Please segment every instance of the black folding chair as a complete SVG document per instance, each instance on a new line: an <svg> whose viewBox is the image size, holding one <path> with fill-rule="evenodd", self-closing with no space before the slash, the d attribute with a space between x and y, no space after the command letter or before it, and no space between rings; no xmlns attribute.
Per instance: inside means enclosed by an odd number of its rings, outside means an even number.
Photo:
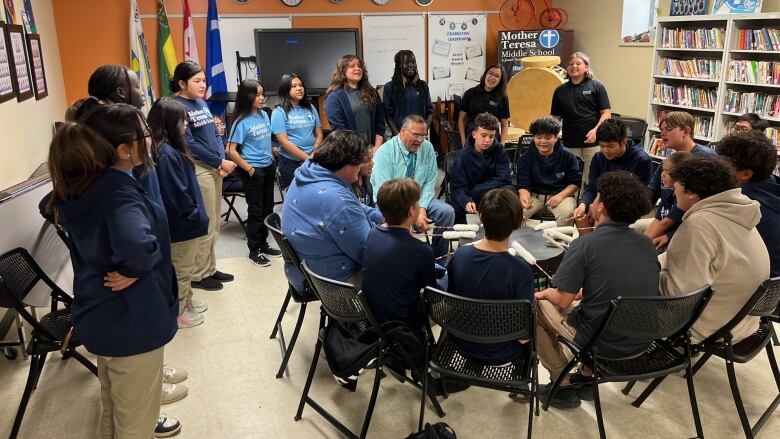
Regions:
<svg viewBox="0 0 780 439"><path fill-rule="evenodd" d="M318 300L305 277L303 283L303 291L299 292L289 281L287 293L274 325L270 338L278 338L282 354L282 362L275 378L281 378L286 370L289 359L300 332L304 319L308 303ZM304 275L300 259L281 230L281 220L278 213L273 213L265 218L265 224L280 249L284 261L291 264ZM282 321L291 299L299 305L298 317L289 344L286 343L282 326Z"/></svg>
<svg viewBox="0 0 780 439"><path fill-rule="evenodd" d="M441 198L444 197L445 202L449 203L453 202L450 187L450 178L457 152L450 152L445 155L444 164L444 170L445 172L437 198Z"/></svg>
<svg viewBox="0 0 780 439"><path fill-rule="evenodd" d="M24 248L20 247L0 255L0 307L12 309L32 327L31 339L27 348L31 359L28 377L11 432L10 437L15 438L18 434L31 394L36 387L42 372L47 355L51 352L60 351L64 354L63 358L72 357L89 369L93 374L97 375L97 367L75 349L81 344L75 337L71 337L72 324L70 306L72 299L47 276ZM45 315L38 321L27 311L26 306L32 306L25 302L27 295L39 282L43 282L51 290L51 312ZM65 308L59 309L59 304L64 304Z"/></svg>
<svg viewBox="0 0 780 439"><path fill-rule="evenodd" d="M538 416L538 399L534 405L538 384L538 357L535 349L533 304L527 300L481 300L463 297L426 287L423 293L423 299L429 317L443 329L429 364L432 370L444 377L466 382L473 385L506 392L529 396L528 439L532 434L534 407ZM509 364L497 366L483 364L464 357L457 349L453 343L452 337L475 343L497 343L527 339L529 354ZM420 423L422 426L425 409L423 396L421 403ZM442 386L446 392L446 384Z"/></svg>
<svg viewBox="0 0 780 439"><path fill-rule="evenodd" d="M305 275L321 301L321 314L319 330L311 365L295 418L296 421L300 420L305 405L309 405L348 438L358 438L362 439L366 437L378 394L380 381L384 374L383 370L387 355L397 355L404 356L403 348L392 342L373 316L363 294L350 284L326 278L313 273L304 261L302 265ZM346 324L360 322L366 323L369 331L373 332L376 338L375 351L365 366L374 368L374 377L372 391L359 436L355 434L309 396L309 393L322 348L326 317L338 324ZM429 393L430 400L442 417L444 415L436 399ZM413 378L401 377L423 391L422 386L416 384ZM422 367L412 373L420 377L425 373Z"/></svg>
<svg viewBox="0 0 780 439"><path fill-rule="evenodd" d="M628 116L616 116L613 114L612 118L620 121L626 126L627 136L630 139L641 144L643 143L645 134L648 126L646 120L640 118Z"/></svg>
<svg viewBox="0 0 780 439"><path fill-rule="evenodd" d="M696 363L689 375L695 374L713 355L725 360L727 373L732 394L746 438L753 438L760 430L780 403L780 394L776 396L772 402L752 428L745 411L735 374L734 363L747 363L765 349L778 391L780 393L780 374L771 342L773 331L771 319L780 303L780 276L765 281L736 315L725 325L701 343L692 346L693 352L702 352L702 356ZM750 336L734 344L732 330L748 315L761 317L758 330ZM632 404L638 408L661 382L662 378L656 378Z"/></svg>
<svg viewBox="0 0 780 439"><path fill-rule="evenodd" d="M235 202L237 197L246 198L241 180L233 173L223 179L222 197L228 207L226 212L221 215L225 222L229 221L231 213L235 216L239 224L246 235L246 229L245 225L246 221L240 215L235 207Z"/></svg>
<svg viewBox="0 0 780 439"><path fill-rule="evenodd" d="M710 286L706 285L686 295L666 297L622 297L612 300L600 325L591 338L582 346L559 335L559 341L568 347L574 356L556 379L543 404L544 411L548 409L549 404L562 381L577 363L584 363L592 369L592 386L600 438L606 437L599 394L598 384L608 382L634 382L641 379L663 377L684 369L687 371L686 378L689 396L695 426L699 439L703 436L691 371L691 345L688 331L701 314L712 294ZM628 358L610 358L599 355L598 344L603 334L623 337L637 343L649 343L648 347L639 355ZM679 342L684 352L677 351L672 340Z"/></svg>
<svg viewBox="0 0 780 439"><path fill-rule="evenodd" d="M463 148L463 144L461 140L459 132L455 130L451 129L445 128L445 133L447 137L449 145L449 152L455 152Z"/></svg>
<svg viewBox="0 0 780 439"><path fill-rule="evenodd" d="M551 258L543 260L537 260L537 265L531 267L535 275L534 284L535 289L538 291L552 286L552 279L548 275L552 277L557 271L566 253L562 251L561 253Z"/></svg>

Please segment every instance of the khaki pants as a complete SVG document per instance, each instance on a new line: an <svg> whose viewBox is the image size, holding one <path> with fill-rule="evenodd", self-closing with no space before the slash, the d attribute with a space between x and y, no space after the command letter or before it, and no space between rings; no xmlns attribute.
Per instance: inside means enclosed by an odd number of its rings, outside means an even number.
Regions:
<svg viewBox="0 0 780 439"><path fill-rule="evenodd" d="M569 361L565 354L557 338L560 335L573 342L577 330L566 323L566 314L576 307L579 302L575 302L565 313L561 313L556 306L546 300L538 300L536 303L536 347L539 354L542 365L550 372L551 380L555 380Z"/></svg>
<svg viewBox="0 0 780 439"><path fill-rule="evenodd" d="M175 269L178 287L179 309L179 315L183 315L187 301L192 299L193 295L191 283L195 269L196 254L199 244L197 238L191 240L173 243L171 245L172 262Z"/></svg>
<svg viewBox="0 0 780 439"><path fill-rule="evenodd" d="M567 197L557 206L553 208L545 205L546 199L550 197L532 193L529 200L532 202L532 206L524 211L524 215L526 219L531 217L541 211L547 211L552 213L557 221L566 220L572 218L572 217L576 202L574 197ZM568 221L565 223L561 223L560 226L570 225L572 221Z"/></svg>
<svg viewBox="0 0 780 439"><path fill-rule="evenodd" d="M153 439L160 411L162 392L162 372L164 348L161 347L152 351L128 357L97 357L98 375L101 386L102 417L100 439Z"/></svg>
<svg viewBox="0 0 780 439"><path fill-rule="evenodd" d="M583 177L583 183L580 189L584 188L585 184L588 182L589 170L591 162L596 153L599 152L599 148L597 144L596 146L580 148L569 148L573 153L584 160Z"/></svg>
<svg viewBox="0 0 780 439"><path fill-rule="evenodd" d="M222 179L219 175L218 170L200 161L195 160L195 171L209 221L208 234L197 239L198 243L195 255L194 270L192 274L192 281L199 281L214 274L216 269L215 244L219 235L222 194Z"/></svg>

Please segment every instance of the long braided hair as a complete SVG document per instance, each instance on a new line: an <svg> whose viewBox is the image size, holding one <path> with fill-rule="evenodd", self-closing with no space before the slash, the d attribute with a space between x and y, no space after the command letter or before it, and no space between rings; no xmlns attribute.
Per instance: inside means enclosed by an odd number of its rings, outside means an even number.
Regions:
<svg viewBox="0 0 780 439"><path fill-rule="evenodd" d="M403 64L406 57L414 57L412 50L400 50L395 54L394 59L395 66L393 75L391 80L392 82L395 101L399 101L407 85L407 80L403 72ZM419 76L419 69L412 81L415 89L422 95L427 94L427 89L425 81L421 80Z"/></svg>

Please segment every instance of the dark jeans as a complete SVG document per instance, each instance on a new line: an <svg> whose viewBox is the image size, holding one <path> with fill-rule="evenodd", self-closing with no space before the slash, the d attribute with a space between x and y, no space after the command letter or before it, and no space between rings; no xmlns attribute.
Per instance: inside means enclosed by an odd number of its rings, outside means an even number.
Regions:
<svg viewBox="0 0 780 439"><path fill-rule="evenodd" d="M246 230L249 252L265 249L267 245L268 231L264 223L265 218L273 212L274 202L274 189L275 165L272 164L264 168L255 168L254 174L251 177L247 172L240 168L236 168L236 172L242 180L248 208L248 217L246 223Z"/></svg>
<svg viewBox="0 0 780 439"><path fill-rule="evenodd" d="M302 161L295 160L287 158L279 154L278 158L280 177L280 183L282 187L281 190L287 189L291 184L294 178L294 173L297 168L302 164Z"/></svg>
<svg viewBox="0 0 780 439"><path fill-rule="evenodd" d="M465 206L461 206L452 199L451 205L455 213L455 224L467 224ZM516 187L513 185L506 185L501 188L503 189L507 189L517 193ZM473 200L478 208L482 197Z"/></svg>

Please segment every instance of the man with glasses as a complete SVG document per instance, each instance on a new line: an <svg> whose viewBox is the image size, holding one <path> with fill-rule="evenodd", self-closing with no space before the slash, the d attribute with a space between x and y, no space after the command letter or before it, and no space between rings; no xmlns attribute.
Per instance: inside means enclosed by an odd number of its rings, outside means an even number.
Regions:
<svg viewBox="0 0 780 439"><path fill-rule="evenodd" d="M393 137L382 145L374 154L374 167L371 179L375 200L383 183L389 180L397 178L411 178L418 182L422 188L422 194L419 203L421 210L414 227L420 232L428 232L433 224L439 227L451 227L454 223L455 213L451 206L435 198L436 177L438 172L435 152L431 143L426 139L428 127L424 119L418 115L408 115L403 121L399 134ZM435 236L432 241L432 246L436 257L447 254L449 244L440 236Z"/></svg>

